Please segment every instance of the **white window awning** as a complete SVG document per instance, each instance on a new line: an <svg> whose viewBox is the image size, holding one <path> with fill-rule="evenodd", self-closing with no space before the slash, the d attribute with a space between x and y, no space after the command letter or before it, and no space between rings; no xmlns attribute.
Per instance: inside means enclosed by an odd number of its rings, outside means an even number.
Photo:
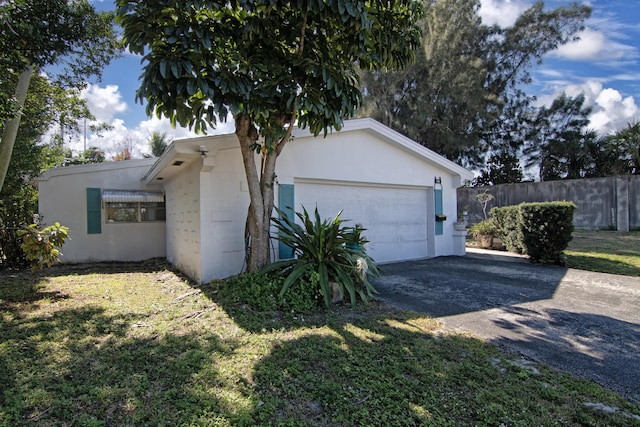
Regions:
<svg viewBox="0 0 640 427"><path fill-rule="evenodd" d="M156 202L164 202L164 194L160 192L138 191L112 190L104 190L102 194L102 199L104 202L119 203L134 203L141 202L145 203Z"/></svg>

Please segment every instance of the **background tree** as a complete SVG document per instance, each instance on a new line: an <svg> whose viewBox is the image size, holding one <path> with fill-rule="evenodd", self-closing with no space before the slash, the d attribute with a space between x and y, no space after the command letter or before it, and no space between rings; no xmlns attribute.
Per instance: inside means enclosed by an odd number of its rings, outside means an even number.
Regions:
<svg viewBox="0 0 640 427"><path fill-rule="evenodd" d="M106 159L104 151L97 147L92 146L77 155L74 155L71 149L63 149L63 158L61 163L56 166L65 166L100 163L104 162Z"/></svg>
<svg viewBox="0 0 640 427"><path fill-rule="evenodd" d="M587 149L588 141L594 138L595 134L587 130L591 108L584 107L584 95L582 94L574 98L562 94L554 100L550 107L541 107L533 124L525 151L528 160L527 167L535 166L539 168L539 181L544 181L568 178L582 178L585 170L591 162L589 150Z"/></svg>
<svg viewBox="0 0 640 427"><path fill-rule="evenodd" d="M97 147L90 147L81 154L85 164L101 163L105 161L105 152Z"/></svg>
<svg viewBox="0 0 640 427"><path fill-rule="evenodd" d="M424 56L403 75L376 72L364 74L363 82L365 107L360 114L372 116L448 158L466 166L473 167L484 164L487 155L503 141L498 139L512 130L505 131L505 116L508 120L506 126L510 127L529 114L531 99L518 88L530 82L530 70L533 64L541 62L544 55L559 46L575 39L584 22L590 15L590 8L575 4L550 11L545 10L543 2L537 2L520 16L512 27L485 26L477 15L480 0L436 0L427 3L425 19L421 21ZM521 145L524 140L512 138L511 145Z"/></svg>
<svg viewBox="0 0 640 427"><path fill-rule="evenodd" d="M134 158L134 142L132 138L127 136L123 139L117 145L117 152L113 156L113 160L116 161L130 160Z"/></svg>
<svg viewBox="0 0 640 427"><path fill-rule="evenodd" d="M62 111L66 112L69 120L73 120L72 113L83 111L75 104L80 101L75 90L63 91L54 83L40 75L34 75L22 111L22 124L15 140L11 165L7 172L3 187L0 191L0 267L23 267L27 265L16 235L16 230L33 221L33 216L37 211L37 190L33 184L33 179L40 175L42 171L51 167L65 164L65 154L58 142L57 134L54 141L49 144L43 143L43 137L52 126L57 123ZM0 91L4 91L5 87L0 87Z"/></svg>
<svg viewBox="0 0 640 427"><path fill-rule="evenodd" d="M486 169L482 171L480 175L474 180L474 186L487 186L501 184L523 182L524 174L518 157L514 154L503 152L502 153L494 154L489 158Z"/></svg>
<svg viewBox="0 0 640 427"><path fill-rule="evenodd" d="M640 174L640 121L628 124L627 127L622 129L607 139L607 147L606 151L615 166L614 167L611 174L615 175L632 174Z"/></svg>
<svg viewBox="0 0 640 427"><path fill-rule="evenodd" d="M155 131L153 131L148 140L149 146L150 144L151 152L153 157L160 157L166 149L170 143L167 137L166 133L162 133Z"/></svg>
<svg viewBox="0 0 640 427"><path fill-rule="evenodd" d="M276 159L289 141L294 124L309 129L315 136L332 128L340 129L345 118L353 115L361 101L356 68L375 69L406 65L412 61L421 33L414 23L421 9L420 4L413 0L386 1L382 0L272 1L257 0L217 1L168 0L161 2L140 2L132 0L117 0L118 20L123 27L126 42L132 52L144 55L144 67L137 99L147 99L147 113L167 116L173 124L193 127L199 133L216 124L216 117L226 118L228 112L233 113L251 200L246 224L251 241L247 267L250 272L269 263L270 221L273 212Z"/></svg>
<svg viewBox="0 0 640 427"><path fill-rule="evenodd" d="M52 73L52 78L60 83L61 87L81 87L88 76L99 76L102 68L117 52L119 48L112 23L113 14L96 11L87 0L14 0L0 3L0 20L3 30L0 40L0 82L7 87L10 82L16 83L12 90L5 93L15 93L14 98L6 95L0 98L0 123L2 134L0 145L0 189L2 188L8 169L29 85L33 75L48 66L55 65L59 73Z"/></svg>

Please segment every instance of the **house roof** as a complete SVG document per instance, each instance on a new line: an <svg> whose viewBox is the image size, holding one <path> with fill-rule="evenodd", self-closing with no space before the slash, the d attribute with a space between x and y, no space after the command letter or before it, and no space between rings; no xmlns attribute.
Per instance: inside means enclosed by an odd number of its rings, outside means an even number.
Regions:
<svg viewBox="0 0 640 427"><path fill-rule="evenodd" d="M53 177L60 176L78 174L83 174L89 172L111 171L123 169L143 167L153 165L156 159L152 158L145 158L143 159L138 159L118 161L107 161L99 163L95 163L80 165L75 165L56 167L46 171L35 181L46 181Z"/></svg>
<svg viewBox="0 0 640 427"><path fill-rule="evenodd" d="M232 133L230 134L175 140L171 144L149 170L142 180L147 184L158 183L174 175L194 161L202 157L209 159L213 158L216 151L235 147L238 143L236 135ZM426 162L444 169L453 175L458 177L456 184L458 186L463 185L466 180L470 180L474 178L473 172L449 160L375 120L368 118L345 121L343 128L339 131L332 130L329 134L359 131L365 131L422 159ZM293 136L297 139L314 137L309 130L296 128L293 132Z"/></svg>

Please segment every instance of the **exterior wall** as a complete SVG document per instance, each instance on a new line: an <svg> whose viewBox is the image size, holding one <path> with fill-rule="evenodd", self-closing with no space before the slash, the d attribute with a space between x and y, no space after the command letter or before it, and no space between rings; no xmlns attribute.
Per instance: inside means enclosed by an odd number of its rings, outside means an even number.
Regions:
<svg viewBox="0 0 640 427"><path fill-rule="evenodd" d="M217 137L198 138L174 142L161 158L76 167L46 172L40 181L41 197L41 212L47 222L59 221L70 227L72 240L64 247L63 261L82 262L113 260L138 260L163 256L193 279L200 283L242 272L245 255L245 222L250 199L240 150L232 135ZM456 219L456 187L471 174L373 121L365 120L350 124L351 130L331 134L326 138L314 138L300 134L295 141L290 142L278 160L276 184L291 184L314 181L339 183L345 186L401 188L425 192L427 236L426 256L462 255L453 240L453 223ZM105 224L102 211L102 234L87 234L87 214L86 191L88 187L93 188L129 190L165 190L167 222L126 224ZM443 212L447 217L442 235L436 235L434 188L443 190ZM379 215L390 218L399 207L381 203ZM273 242L274 260L277 255L277 242ZM437 177L442 183L434 184Z"/></svg>
<svg viewBox="0 0 640 427"><path fill-rule="evenodd" d="M484 218L481 207L476 198L477 194L487 189L495 198L488 207L514 205L524 202L535 202L565 200L574 202L577 207L574 217L574 227L584 229L615 229L622 231L640 228L640 175L612 177L509 184L503 184L490 187L470 188L462 188L458 190L458 205L461 210L468 208L471 224L479 221Z"/></svg>
<svg viewBox="0 0 640 427"><path fill-rule="evenodd" d="M204 160L193 161L186 170L165 182L168 208L167 213L167 258L195 280L203 282L238 274L242 271L245 254L244 234L246 217L250 199L239 146L231 145L217 150L214 145L209 147L209 153ZM296 180L320 180L349 182L363 184L393 185L424 189L427 193L428 229L428 256L462 255L455 250L453 240L453 223L456 219L456 178L446 169L426 162L411 152L380 141L367 131L333 134L325 138L299 138L288 144L277 162L277 184L295 184ZM444 225L444 234L434 237L435 219L433 186L435 176L442 179L444 213L449 217ZM178 235L187 233L201 236L200 242ZM274 241L274 260L277 256L278 243ZM393 210L394 206L381 206L381 209ZM195 220L194 214L199 203L200 209ZM199 223L200 229L197 233L195 223ZM185 218L194 218L188 223ZM276 186L276 204L278 195ZM200 263L200 270L195 260Z"/></svg>
<svg viewBox="0 0 640 427"><path fill-rule="evenodd" d="M205 160L200 172L201 185L200 189L202 234L202 276L204 282L216 278L223 278L241 273L245 256L244 234L247 212L250 200L242 161L239 148L218 151L214 156L208 156Z"/></svg>
<svg viewBox="0 0 640 427"><path fill-rule="evenodd" d="M453 223L457 218L456 187L458 179L443 167L429 163L407 150L389 143L383 142L366 130L345 133L337 133L329 135L325 138L307 138L290 142L285 149L278 160L277 174L279 183L295 184L295 180L305 179L349 182L361 184L377 184L420 187L429 192L428 205L433 198L433 189L436 176L441 178L443 194L443 213L447 216L442 236L430 232L429 239L433 236L433 246L428 252L430 256L454 255L453 234ZM435 223L435 212L433 206L427 206L428 222L432 227ZM394 206L381 206L380 209L394 209Z"/></svg>
<svg viewBox="0 0 640 427"><path fill-rule="evenodd" d="M629 180L629 227L636 230L640 229L640 175L627 177Z"/></svg>
<svg viewBox="0 0 640 427"><path fill-rule="evenodd" d="M192 167L187 169L182 173L164 183L167 210L166 211L166 252L167 260L173 264L190 277L197 281L201 281L201 258L202 254L201 245L200 197L200 178L199 167Z"/></svg>
<svg viewBox="0 0 640 427"><path fill-rule="evenodd" d="M116 189L123 190L160 190L159 187L144 186L141 179L154 161L145 159L117 162L108 162L96 165L76 166L53 169L46 172L38 182L39 190L39 210L45 223L50 224L57 221L70 228L70 238L63 247L61 261L71 263L101 261L135 261L158 257L164 257L166 253L165 238L165 222L131 223L105 223L104 207L102 211L102 229L100 234L87 234L87 207L86 188Z"/></svg>

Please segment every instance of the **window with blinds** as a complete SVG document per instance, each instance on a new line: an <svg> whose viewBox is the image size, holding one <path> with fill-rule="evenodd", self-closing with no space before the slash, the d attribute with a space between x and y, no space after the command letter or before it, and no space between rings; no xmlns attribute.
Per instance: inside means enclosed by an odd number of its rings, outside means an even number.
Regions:
<svg viewBox="0 0 640 427"><path fill-rule="evenodd" d="M136 191L114 190L104 190L102 194L102 200L104 204L107 223L124 222L141 222L166 221L166 211L164 194L160 192Z"/></svg>

